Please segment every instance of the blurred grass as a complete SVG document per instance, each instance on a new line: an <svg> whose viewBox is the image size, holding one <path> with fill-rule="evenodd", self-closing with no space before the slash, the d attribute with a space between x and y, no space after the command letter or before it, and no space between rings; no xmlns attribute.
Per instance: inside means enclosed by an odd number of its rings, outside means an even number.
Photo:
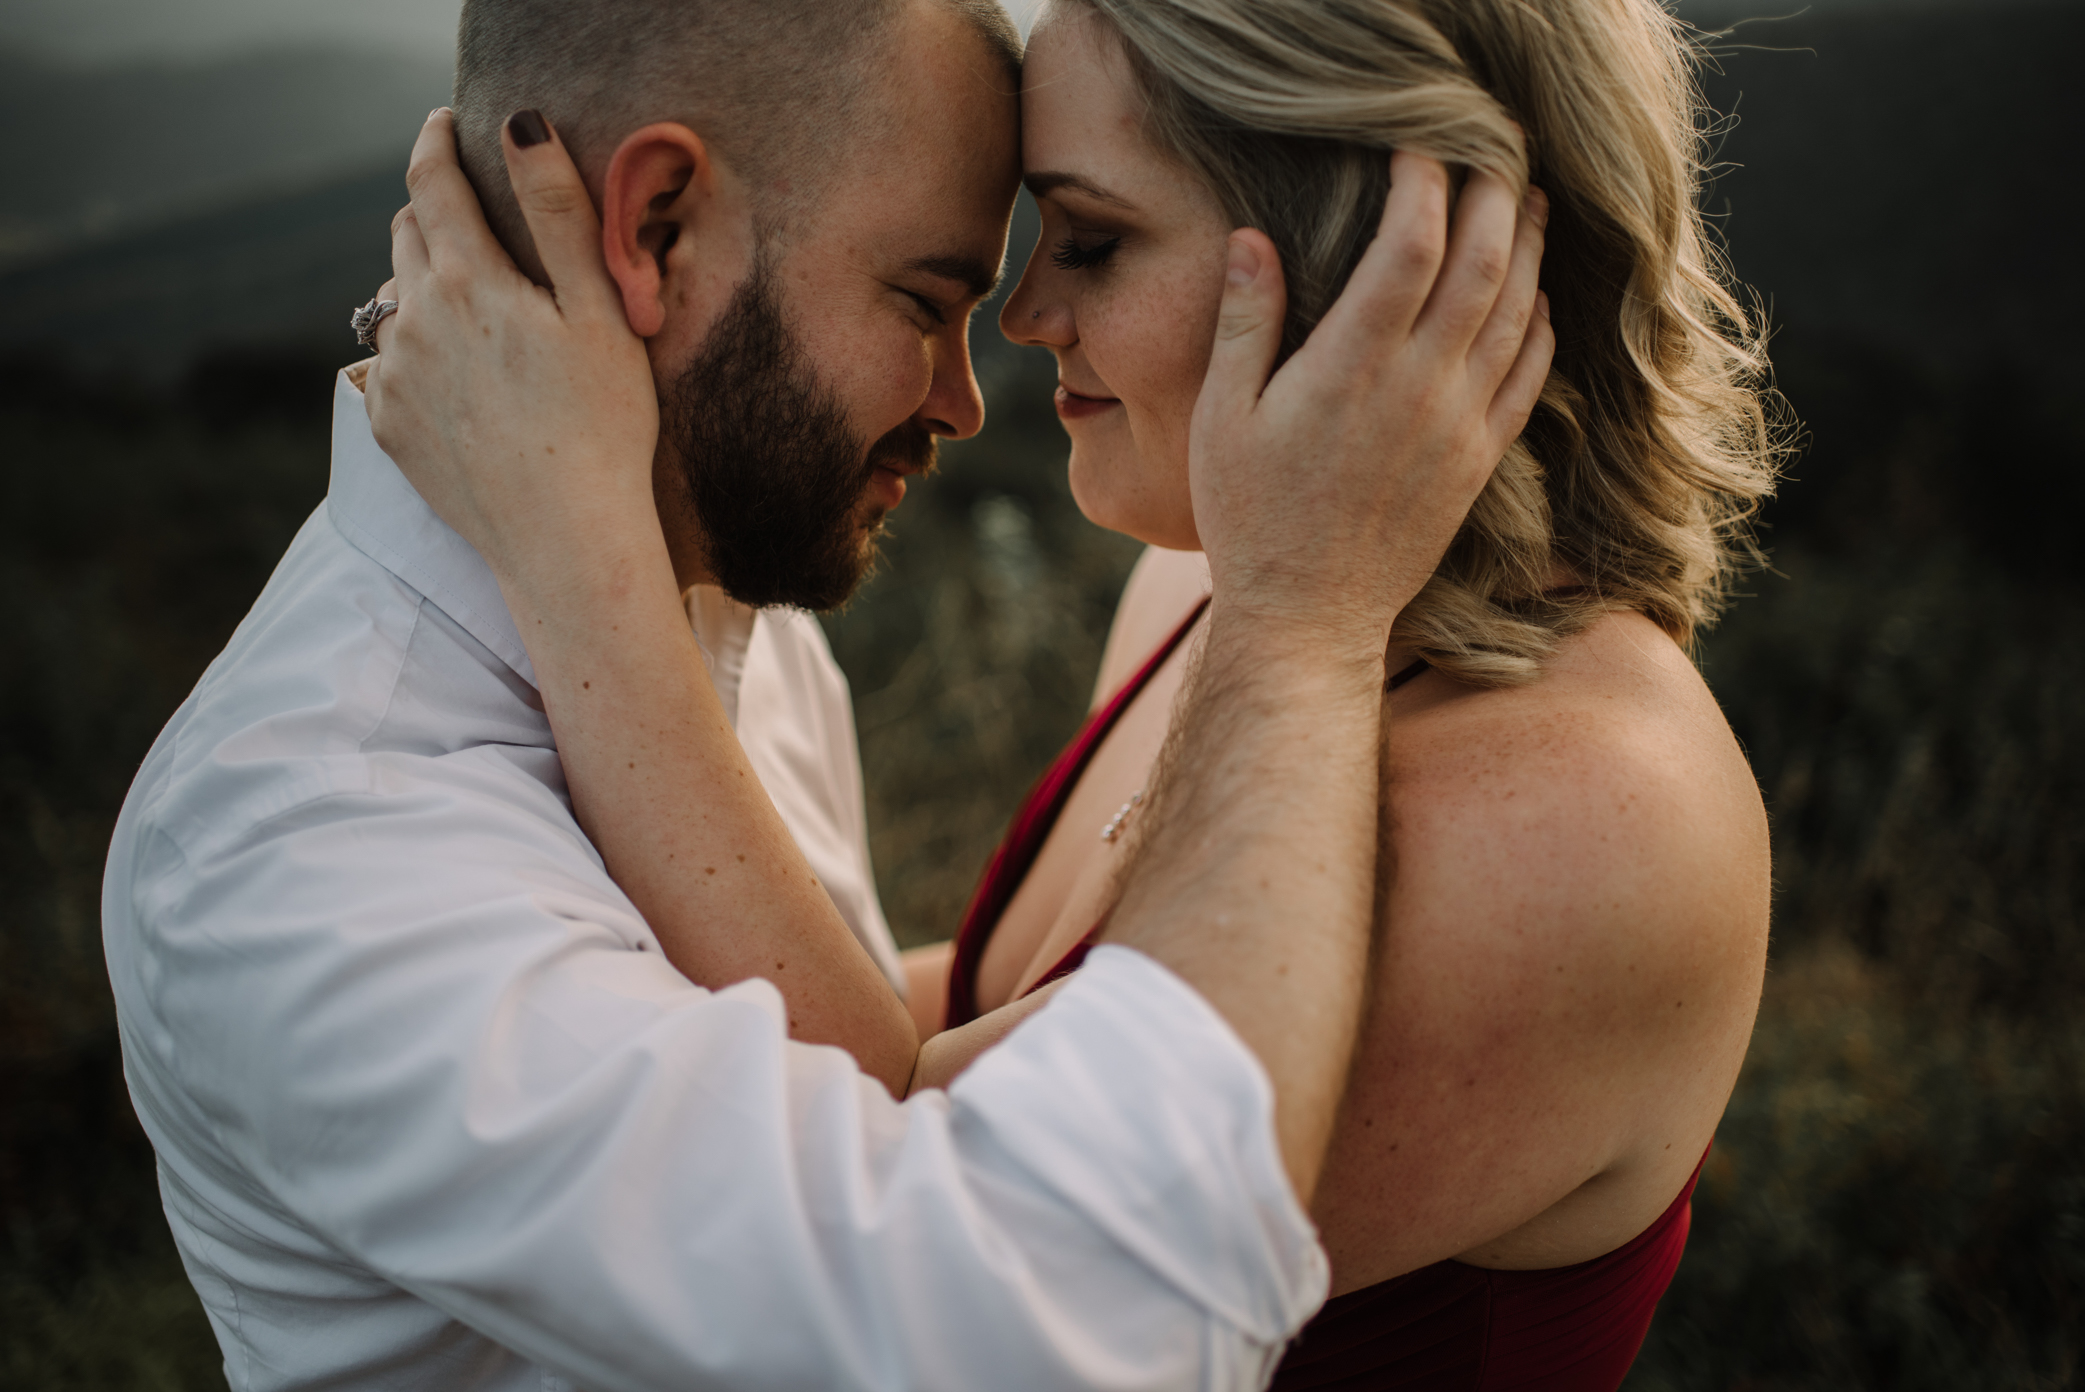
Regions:
<svg viewBox="0 0 2085 1392"><path fill-rule="evenodd" d="M1065 479L1063 437L1050 402L1056 371L1048 355L1001 348L985 362L994 409L980 438L944 447L941 475L915 488L892 518L884 568L852 606L826 621L830 642L853 687L869 805L872 849L886 914L906 946L949 938L1019 796L1076 730L1086 713L1114 601L1141 546L1090 524L1076 511Z"/></svg>
<svg viewBox="0 0 2085 1392"><path fill-rule="evenodd" d="M1753 759L1775 821L1778 895L1774 965L1753 1051L1704 1178L1691 1247L1630 1385L1636 1389L2077 1388L2085 1313L2085 945L2079 930L2085 606L2071 531L2079 514L2080 434L2054 396L2019 395L2004 371L1940 382L1892 360L1801 341L1781 344L1784 382L1817 438L1771 521L1776 565L1703 648L1702 664ZM0 904L0 1389L220 1387L216 1352L160 1218L149 1152L122 1089L98 940L98 880L108 829L138 757L233 626L325 484L327 361L285 350L202 360L175 397L0 363L0 430L12 445L0 490L0 869L11 892ZM1137 548L1079 519L1065 489L1046 361L994 349L982 364L995 405L988 435L947 451L944 475L917 487L895 518L887 571L827 629L856 692L879 877L893 924L908 943L947 935L1017 798L1083 716L1111 603Z"/></svg>
<svg viewBox="0 0 2085 1392"><path fill-rule="evenodd" d="M99 937L99 869L117 808L146 748L251 602L299 522L325 491L327 372L301 354L243 353L200 361L182 386L181 407L118 382L84 383L32 360L0 364L0 425L12 452L0 479L0 589L7 597L0 637L0 879L10 891L0 902L0 1386L14 1390L222 1388L215 1340L180 1266L159 1205L151 1152L125 1091ZM282 402L318 402L284 415Z"/></svg>
<svg viewBox="0 0 2085 1392"><path fill-rule="evenodd" d="M2077 718L2085 665L2085 609L2075 585L2024 579L1956 542L1928 539L1842 557L1795 551L1707 644L1703 664L1750 752L1774 818L1777 898L1774 954L1757 1032L1698 1194L1690 1249L1629 1385L1633 1392L1673 1389L2062 1389L2085 1384L2085 1026L2077 1009L2085 952L2079 921L2078 868L2085 855L2085 740Z"/></svg>

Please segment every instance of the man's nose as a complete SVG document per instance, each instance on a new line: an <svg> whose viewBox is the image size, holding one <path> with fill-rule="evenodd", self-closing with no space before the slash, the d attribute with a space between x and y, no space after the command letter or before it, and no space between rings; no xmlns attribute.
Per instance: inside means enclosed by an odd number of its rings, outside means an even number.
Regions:
<svg viewBox="0 0 2085 1392"><path fill-rule="evenodd" d="M923 426L936 436L949 439L967 439L980 432L985 418L985 404L973 370L966 325L937 346L930 392L917 417Z"/></svg>

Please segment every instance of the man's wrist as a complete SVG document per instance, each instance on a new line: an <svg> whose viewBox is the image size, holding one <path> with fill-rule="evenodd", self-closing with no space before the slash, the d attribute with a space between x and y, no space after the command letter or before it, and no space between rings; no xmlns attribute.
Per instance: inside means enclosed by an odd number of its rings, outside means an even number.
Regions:
<svg viewBox="0 0 2085 1392"><path fill-rule="evenodd" d="M1297 612L1286 607L1256 602L1226 602L1220 592L1211 603L1204 661L1222 663L1233 654L1253 667L1304 679L1313 676L1332 683L1381 683L1388 639L1394 613L1383 619L1339 613L1333 605L1324 612Z"/></svg>

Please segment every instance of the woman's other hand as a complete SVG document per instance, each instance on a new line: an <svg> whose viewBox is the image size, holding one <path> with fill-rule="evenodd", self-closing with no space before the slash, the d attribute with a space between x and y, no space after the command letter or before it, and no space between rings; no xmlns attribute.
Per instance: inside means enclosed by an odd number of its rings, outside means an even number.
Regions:
<svg viewBox="0 0 2085 1392"><path fill-rule="evenodd" d="M1423 586L1506 449L1524 427L1546 379L1555 341L1537 285L1548 204L1538 190L1519 200L1497 175L1473 173L1452 208L1447 170L1435 160L1399 151L1391 160L1392 185L1379 231L1340 298L1299 351L1268 379L1282 335L1285 295L1277 253L1265 234L1244 228L1231 235L1226 287L1211 363L1191 424L1190 473L1197 526L1209 555L1219 605L1353 638L1378 654L1398 611Z"/></svg>
<svg viewBox="0 0 2085 1392"><path fill-rule="evenodd" d="M446 108L432 113L416 142L407 178L413 202L393 222L394 281L381 293L401 307L378 327L378 355L364 387L375 437L433 509L479 550L505 586L554 587L580 578L568 573L618 549L603 543L637 530L646 549L658 528L652 493L652 465L658 433L657 395L644 343L628 326L621 295L603 264L598 217L580 175L554 130L533 112L516 113L501 133L507 169L552 286L532 284L495 238L458 160L453 115Z"/></svg>

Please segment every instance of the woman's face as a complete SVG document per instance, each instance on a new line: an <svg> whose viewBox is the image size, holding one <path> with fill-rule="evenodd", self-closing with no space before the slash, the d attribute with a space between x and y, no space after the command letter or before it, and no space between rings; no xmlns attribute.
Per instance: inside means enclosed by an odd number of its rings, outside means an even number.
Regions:
<svg viewBox="0 0 2085 1392"><path fill-rule="evenodd" d="M1002 330L1015 342L1049 347L1059 363L1058 412L1071 438L1070 483L1076 502L1090 520L1152 544L1174 549L1199 549L1187 476L1188 426L1207 366L1222 293L1229 222L1209 188L1149 144L1142 135L1139 101L1119 42L1104 24L1078 4L1047 9L1028 46L1023 95L1023 158L1026 182L1042 210L1042 239L1001 315Z"/></svg>

